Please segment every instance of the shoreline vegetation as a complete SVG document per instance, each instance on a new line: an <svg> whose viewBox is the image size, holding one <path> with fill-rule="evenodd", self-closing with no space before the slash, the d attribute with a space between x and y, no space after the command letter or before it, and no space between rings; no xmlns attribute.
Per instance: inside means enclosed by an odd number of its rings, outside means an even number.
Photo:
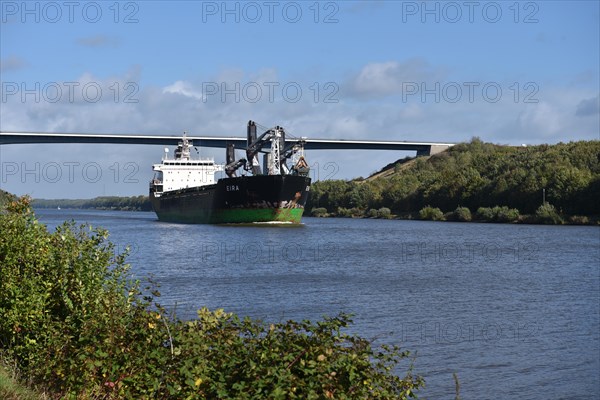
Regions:
<svg viewBox="0 0 600 400"><path fill-rule="evenodd" d="M418 212L395 214L391 214L390 208L371 209L367 210L338 208L335 213L329 213L326 208L312 208L310 217L325 218L385 219L402 220L415 220L461 222L488 223L540 224L567 225L600 225L600 216L584 216L559 214L554 206L548 202L538 208L534 214L520 214L519 210L506 207L480 207L474 214L466 207L458 207L453 211L445 213L437 207L426 206Z"/></svg>
<svg viewBox="0 0 600 400"><path fill-rule="evenodd" d="M599 225L600 218L600 141L587 141L518 147L496 145L474 138L468 143L460 143L439 154L414 158L409 157L390 164L366 179L318 181L311 186L311 195L307 204L308 215L322 217L413 219L443 221L514 223L575 224Z"/></svg>
<svg viewBox="0 0 600 400"><path fill-rule="evenodd" d="M148 196L142 195L137 196L126 197L112 196L103 196L90 199L32 199L32 207L37 208L56 209L60 207L62 209L89 209L119 211L152 211L151 205Z"/></svg>
<svg viewBox="0 0 600 400"><path fill-rule="evenodd" d="M343 313L314 322L306 320L271 323L240 316L217 309L200 308L194 320L182 320L158 303L160 294L152 280L145 286L133 278L126 260L127 253L117 254L106 230L67 221L51 232L37 220L28 198L24 197L7 203L0 211L0 342L0 394L3 399L56 398L110 400L148 398L171 399L201 398L216 399L401 399L416 398L418 390L424 386L423 378L413 373L412 359L409 352L396 346L375 346L370 340L345 332L352 323L351 316Z"/></svg>

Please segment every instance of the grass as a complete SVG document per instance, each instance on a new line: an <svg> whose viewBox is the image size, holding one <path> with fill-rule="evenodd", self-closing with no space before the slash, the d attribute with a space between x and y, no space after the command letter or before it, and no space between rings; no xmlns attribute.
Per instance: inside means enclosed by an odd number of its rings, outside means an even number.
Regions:
<svg viewBox="0 0 600 400"><path fill-rule="evenodd" d="M13 378L11 373L2 366L0 366L0 399L5 400L41 400L45 398L45 397L36 394L29 389L21 385Z"/></svg>

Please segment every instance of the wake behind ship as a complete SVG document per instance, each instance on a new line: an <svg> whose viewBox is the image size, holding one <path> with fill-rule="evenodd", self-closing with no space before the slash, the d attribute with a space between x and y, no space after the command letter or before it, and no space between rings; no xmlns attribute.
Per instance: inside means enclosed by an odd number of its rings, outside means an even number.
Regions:
<svg viewBox="0 0 600 400"><path fill-rule="evenodd" d="M286 131L279 126L269 129L257 138L255 122L249 120L247 132L246 158L235 160L235 149L232 143L227 146L226 165L216 164L213 159L194 159L189 155L193 144L185 135L175 151L174 158L169 158L167 148L161 163L153 165L155 175L150 184L149 196L153 209L161 221L184 223L211 223L215 224L275 222L286 223L300 223L310 189L309 167L303 155L304 139L286 145ZM223 171L228 177L215 180L215 174ZM258 156L261 152L265 156L262 168ZM288 159L292 159L292 168L287 167ZM245 172L238 177L239 169Z"/></svg>

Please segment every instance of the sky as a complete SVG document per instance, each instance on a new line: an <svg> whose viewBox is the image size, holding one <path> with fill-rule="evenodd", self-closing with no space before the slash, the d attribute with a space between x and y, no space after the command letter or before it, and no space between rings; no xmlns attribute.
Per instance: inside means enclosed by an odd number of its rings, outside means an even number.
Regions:
<svg viewBox="0 0 600 400"><path fill-rule="evenodd" d="M148 134L175 135L244 136L248 119L265 126L282 125L291 135L321 138L461 142L477 137L488 142L510 145L550 143L600 139L600 33L599 1L238 1L0 1L0 131L17 131ZM161 161L162 146L48 144L0 146L0 188L19 195L28 194L35 198L89 198L106 195L129 196L147 194L152 164ZM314 179L348 179L367 176L391 162L412 154L395 151L313 151L306 152ZM199 149L200 155L224 162L225 149Z"/></svg>

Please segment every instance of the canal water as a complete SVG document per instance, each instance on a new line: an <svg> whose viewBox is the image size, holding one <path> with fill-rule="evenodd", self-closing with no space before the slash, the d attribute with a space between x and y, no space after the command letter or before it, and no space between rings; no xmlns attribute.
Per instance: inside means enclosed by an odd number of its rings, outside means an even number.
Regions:
<svg viewBox="0 0 600 400"><path fill-rule="evenodd" d="M455 399L455 386L452 374L456 373L460 382L461 399L591 399L600 397L600 231L599 227L515 225L357 219L326 219L304 218L301 226L236 226L182 225L157 222L154 213L69 210L36 210L40 219L51 229L66 219L108 228L113 242L122 249L130 245L132 272L140 278L152 275L161 286L161 303L174 308L180 317L193 319L196 309L206 306L274 322L292 319L318 319L344 312L354 314L354 324L347 330L383 344L394 344L411 351L415 371L426 379L426 388L420 392L420 399ZM403 373L409 366L405 362L397 373Z"/></svg>

